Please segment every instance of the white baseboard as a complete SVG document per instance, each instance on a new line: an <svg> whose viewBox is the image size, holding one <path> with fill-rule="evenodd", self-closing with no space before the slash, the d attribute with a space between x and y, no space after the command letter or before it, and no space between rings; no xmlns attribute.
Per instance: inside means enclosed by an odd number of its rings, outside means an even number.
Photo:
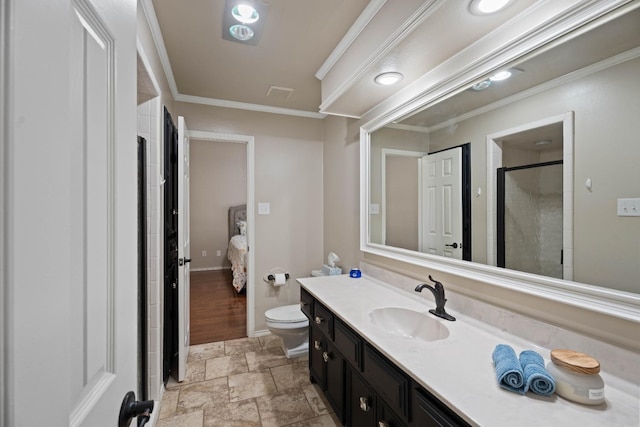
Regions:
<svg viewBox="0 0 640 427"><path fill-rule="evenodd" d="M254 331L253 336L254 337L258 337L271 335L271 332L267 329L268 330L264 330Z"/></svg>

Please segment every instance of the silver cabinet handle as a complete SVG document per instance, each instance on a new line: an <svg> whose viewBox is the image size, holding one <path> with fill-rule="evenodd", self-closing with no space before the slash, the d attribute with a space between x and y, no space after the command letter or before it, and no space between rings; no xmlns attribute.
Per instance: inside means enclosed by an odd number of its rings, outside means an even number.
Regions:
<svg viewBox="0 0 640 427"><path fill-rule="evenodd" d="M323 360L326 362L328 362L330 358L329 353L325 351L324 353L323 351L322 357L323 355Z"/></svg>
<svg viewBox="0 0 640 427"><path fill-rule="evenodd" d="M306 302L300 302L300 308L303 308L309 304Z"/></svg>
<svg viewBox="0 0 640 427"><path fill-rule="evenodd" d="M360 405L359 405L361 410L365 412L367 412L370 410L370 406L367 397L360 397L359 399Z"/></svg>
<svg viewBox="0 0 640 427"><path fill-rule="evenodd" d="M320 350L321 348L321 342L317 340L314 340L314 347L316 350Z"/></svg>
<svg viewBox="0 0 640 427"><path fill-rule="evenodd" d="M315 323L317 324L321 324L324 320L324 319L318 316L316 316L315 319Z"/></svg>
<svg viewBox="0 0 640 427"><path fill-rule="evenodd" d="M387 422L383 421L379 421L378 423L378 427L389 427L389 424Z"/></svg>

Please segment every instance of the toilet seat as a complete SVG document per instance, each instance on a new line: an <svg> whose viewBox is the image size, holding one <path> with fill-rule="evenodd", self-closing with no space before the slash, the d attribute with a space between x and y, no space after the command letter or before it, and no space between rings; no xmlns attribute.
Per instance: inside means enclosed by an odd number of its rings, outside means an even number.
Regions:
<svg viewBox="0 0 640 427"><path fill-rule="evenodd" d="M285 306L277 307L266 311L265 316L266 320L275 323L293 323L306 322L307 318L301 310L299 304L294 304Z"/></svg>

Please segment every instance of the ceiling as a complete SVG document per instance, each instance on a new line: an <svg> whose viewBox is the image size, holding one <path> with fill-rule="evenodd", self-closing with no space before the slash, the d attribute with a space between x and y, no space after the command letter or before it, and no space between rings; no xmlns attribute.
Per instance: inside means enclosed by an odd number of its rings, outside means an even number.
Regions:
<svg viewBox="0 0 640 427"><path fill-rule="evenodd" d="M182 95L202 97L222 101L227 101L305 111L317 114L321 103L321 83L315 75L369 3L369 0L273 0L265 1L268 5L263 35L257 46L246 45L222 39L222 16L225 0L151 0L153 5L177 92ZM268 97L270 86L293 89L292 93L285 99L288 91L275 89Z"/></svg>

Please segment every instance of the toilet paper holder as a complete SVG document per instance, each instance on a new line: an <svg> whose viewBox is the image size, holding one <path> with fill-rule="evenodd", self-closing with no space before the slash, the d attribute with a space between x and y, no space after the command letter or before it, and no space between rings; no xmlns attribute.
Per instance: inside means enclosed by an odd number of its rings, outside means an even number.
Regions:
<svg viewBox="0 0 640 427"><path fill-rule="evenodd" d="M276 281L275 280L275 276L274 274L270 274L267 276L267 280L270 282ZM285 279L288 280L290 276L289 273L285 273Z"/></svg>

